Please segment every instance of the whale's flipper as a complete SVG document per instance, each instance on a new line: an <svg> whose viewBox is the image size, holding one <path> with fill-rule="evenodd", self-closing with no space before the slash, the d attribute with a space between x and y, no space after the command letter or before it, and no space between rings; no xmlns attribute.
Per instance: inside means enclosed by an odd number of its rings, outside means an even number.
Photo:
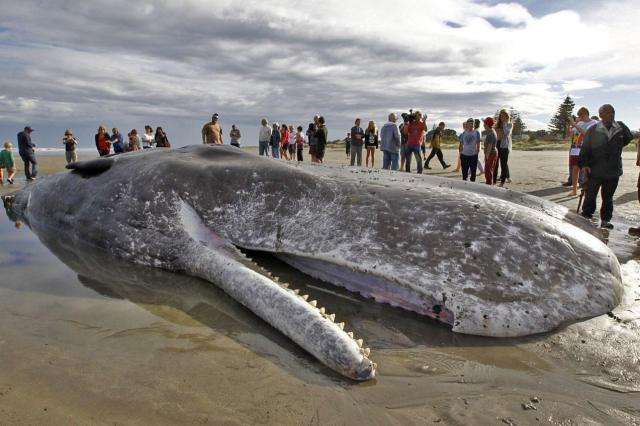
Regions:
<svg viewBox="0 0 640 426"><path fill-rule="evenodd" d="M233 298L291 339L334 371L356 380L366 380L375 377L376 364L369 360L369 348L362 348L362 339L355 340L352 334L344 330L344 323L335 323L335 315L329 314L314 301L283 283L276 282L236 248L219 237L206 226L194 210L186 202L181 202L180 213L182 224L191 241L187 246L182 256L183 267L186 272L214 283Z"/></svg>

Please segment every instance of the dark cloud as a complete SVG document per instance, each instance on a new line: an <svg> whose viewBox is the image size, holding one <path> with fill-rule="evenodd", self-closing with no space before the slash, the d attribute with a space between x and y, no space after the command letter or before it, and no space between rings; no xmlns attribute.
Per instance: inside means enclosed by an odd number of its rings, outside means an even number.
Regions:
<svg viewBox="0 0 640 426"><path fill-rule="evenodd" d="M197 139L198 126L193 124L205 119L215 110L221 112L224 123L234 122L251 129L247 133L251 138L260 116L303 124L316 112L322 112L329 120L336 135L341 135L354 114L367 114L381 121L390 109L417 107L438 110L439 118L464 116L485 109L493 110L514 96L499 90L473 90L476 70L490 67L495 59L480 48L480 43L463 44L459 34L467 29L455 20L429 23L443 28L442 38L413 40L397 28L405 37L395 37L375 30L378 23L356 22L355 28L330 25L331 15L318 20L292 10L290 18L276 8L272 11L255 2L141 1L132 2L123 0L69 1L2 0L0 24L0 128L26 121L44 123L47 129L72 125L90 128L105 120L123 122L122 127L161 121L165 127L184 130L187 124L197 128L184 136L186 140ZM455 79L459 92L445 86ZM374 26L372 31L355 30L366 25ZM522 72L537 72L532 64ZM506 23L488 20L496 26Z"/></svg>

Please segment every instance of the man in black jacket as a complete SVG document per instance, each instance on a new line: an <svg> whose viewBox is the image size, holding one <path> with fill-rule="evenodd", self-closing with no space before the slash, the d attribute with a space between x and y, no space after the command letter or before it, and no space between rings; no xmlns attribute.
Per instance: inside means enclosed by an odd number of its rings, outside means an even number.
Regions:
<svg viewBox="0 0 640 426"><path fill-rule="evenodd" d="M586 133L580 154L579 165L587 175L588 180L585 198L581 214L585 217L592 218L596 208L596 200L598 192L602 189L601 227L609 229L614 228L610 222L613 214L613 196L617 188L619 179L623 173L622 164L622 149L634 138L625 123L615 121L615 111L612 105L606 104L599 108L600 122L589 129Z"/></svg>
<svg viewBox="0 0 640 426"><path fill-rule="evenodd" d="M19 154L24 163L24 170L27 180L35 180L37 175L37 163L35 155L35 149L36 145L31 141L30 135L33 131L32 127L26 126L22 132L18 133L17 137L19 152Z"/></svg>

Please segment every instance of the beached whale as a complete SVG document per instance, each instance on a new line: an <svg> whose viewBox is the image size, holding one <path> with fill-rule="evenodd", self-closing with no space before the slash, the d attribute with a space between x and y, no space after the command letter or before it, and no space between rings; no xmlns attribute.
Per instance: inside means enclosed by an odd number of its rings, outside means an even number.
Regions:
<svg viewBox="0 0 640 426"><path fill-rule="evenodd" d="M526 335L552 330L561 324L606 313L619 303L622 291L619 264L611 251L589 229L587 223L558 205L511 191L427 176L288 163L247 154L233 147L193 146L175 150L151 150L71 164L72 172L49 176L4 199L6 209L16 218L27 222L36 234L56 232L71 245L74 240L93 245L119 258L200 277L212 282L335 371L359 381L374 377L376 368L367 349L332 314L254 265L239 249L268 252L305 273L377 300L431 317L450 325L455 332L501 337Z"/></svg>

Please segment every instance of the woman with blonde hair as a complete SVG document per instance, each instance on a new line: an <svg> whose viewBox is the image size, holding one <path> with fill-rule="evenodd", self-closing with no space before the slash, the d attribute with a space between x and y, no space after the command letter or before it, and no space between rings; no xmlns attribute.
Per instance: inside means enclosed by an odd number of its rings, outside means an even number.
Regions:
<svg viewBox="0 0 640 426"><path fill-rule="evenodd" d="M500 171L501 171L500 178L500 182L499 186L504 186L505 181L510 182L510 173L508 163L509 154L512 149L512 135L513 123L511 122L511 118L508 112L503 108L499 113L497 122L495 128L497 134ZM494 174L494 181L496 178Z"/></svg>
<svg viewBox="0 0 640 426"><path fill-rule="evenodd" d="M96 147L100 156L105 156L110 154L111 148L111 138L107 131L104 125L99 126L97 134L94 136Z"/></svg>
<svg viewBox="0 0 640 426"><path fill-rule="evenodd" d="M366 149L366 153L365 166L369 168L369 158L371 158L371 168L375 167L374 166L375 158L375 151L378 147L379 143L379 133L374 121L370 121L366 130L365 129L364 145Z"/></svg>

